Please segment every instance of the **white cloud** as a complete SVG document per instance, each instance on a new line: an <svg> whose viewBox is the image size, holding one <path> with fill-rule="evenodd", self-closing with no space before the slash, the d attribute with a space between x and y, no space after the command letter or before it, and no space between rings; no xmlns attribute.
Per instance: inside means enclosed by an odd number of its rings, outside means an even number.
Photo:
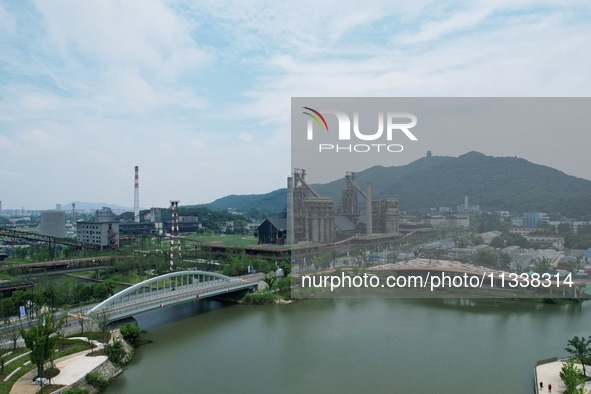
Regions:
<svg viewBox="0 0 591 394"><path fill-rule="evenodd" d="M16 22L13 17L6 9L4 5L0 2L0 31L4 31L4 33L9 34L14 34L16 30Z"/></svg>
<svg viewBox="0 0 591 394"><path fill-rule="evenodd" d="M470 96L589 95L591 56L581 44L591 39L584 17L591 10L584 0L566 5L556 0L445 2L432 0L402 1L375 0L367 2L306 0L296 4L271 1L133 1L111 0L89 2L32 0L37 12L0 4L0 31L13 34L3 36L0 88L0 147L2 162L19 160L29 143L36 147L35 163L40 163L57 178L72 177L48 196L26 194L20 185L3 201L30 206L41 199L72 200L104 200L131 206L133 165L140 165L142 205L166 205L169 199L180 198L183 203L206 202L226 194L265 192L284 185L289 170L290 130L290 98L294 96ZM33 183L37 176L34 164L23 163L20 170Z"/></svg>
<svg viewBox="0 0 591 394"><path fill-rule="evenodd" d="M126 1L109 0L97 2L83 3L64 0L51 2L36 0L35 5L43 15L48 34L49 41L59 49L63 56L71 56L78 53L113 67L135 67L156 73L160 77L175 76L207 61L210 55L204 50L197 47L191 35L192 26L187 20L177 15L161 2L156 0Z"/></svg>

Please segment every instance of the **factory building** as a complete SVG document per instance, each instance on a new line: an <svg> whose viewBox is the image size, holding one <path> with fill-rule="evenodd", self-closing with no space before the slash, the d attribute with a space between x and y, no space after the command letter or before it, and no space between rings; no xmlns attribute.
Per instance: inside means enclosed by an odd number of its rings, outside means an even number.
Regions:
<svg viewBox="0 0 591 394"><path fill-rule="evenodd" d="M43 235L56 237L61 238L65 238L65 212L60 210L44 210L46 211L41 211L39 229L39 234Z"/></svg>
<svg viewBox="0 0 591 394"><path fill-rule="evenodd" d="M119 248L119 222L104 222L94 221L92 222L77 222L77 240L81 243L87 243L115 249Z"/></svg>
<svg viewBox="0 0 591 394"><path fill-rule="evenodd" d="M115 219L115 215L112 211L110 207L102 207L104 208L95 211L95 215L96 221L101 222L113 222Z"/></svg>
<svg viewBox="0 0 591 394"><path fill-rule="evenodd" d="M288 178L288 186L287 231L285 238L288 244L293 245L301 242L330 243L361 234L371 235L375 233L384 234L398 234L399 213L398 200L390 198L372 200L372 184L368 182L366 190L362 190L355 182L355 173L347 172L345 178L346 187L342 192L341 202L337 210L332 199L321 197L305 180L305 169L294 169L292 176ZM366 214L362 216L359 207L358 194L365 199ZM259 236L259 242L264 243L268 242Z"/></svg>
<svg viewBox="0 0 591 394"><path fill-rule="evenodd" d="M268 218L263 221L256 230L255 234L258 238L258 244L275 244L280 245L285 243L285 241L287 230L287 218Z"/></svg>

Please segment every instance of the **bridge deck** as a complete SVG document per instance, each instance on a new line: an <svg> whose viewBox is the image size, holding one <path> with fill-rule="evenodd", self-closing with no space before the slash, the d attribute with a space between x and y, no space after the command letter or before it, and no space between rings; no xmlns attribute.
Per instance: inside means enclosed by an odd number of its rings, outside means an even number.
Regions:
<svg viewBox="0 0 591 394"><path fill-rule="evenodd" d="M193 271L186 271L166 275L148 280L133 286L111 297L91 310L88 314L97 314L103 310L107 313L109 321L116 320L149 310L171 305L243 290L257 288L259 279L240 279L225 277L218 274L215 278L208 273Z"/></svg>

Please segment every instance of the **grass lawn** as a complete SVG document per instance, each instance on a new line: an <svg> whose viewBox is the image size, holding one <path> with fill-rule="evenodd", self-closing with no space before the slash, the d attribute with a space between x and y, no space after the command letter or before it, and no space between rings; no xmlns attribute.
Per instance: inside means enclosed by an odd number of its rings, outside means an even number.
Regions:
<svg viewBox="0 0 591 394"><path fill-rule="evenodd" d="M226 245L240 245L244 246L251 245L256 245L258 241L257 238L252 235L237 235L233 234L229 235L207 235L191 234L186 236L182 236L182 239L190 242L205 243L220 243Z"/></svg>
<svg viewBox="0 0 591 394"><path fill-rule="evenodd" d="M0 376L0 394L9 394L14 383L21 377L31 370L36 369L36 364L23 365L31 360L27 355L5 366L4 371ZM65 339L60 351L56 353L55 359L56 359L94 347L86 341L80 340ZM11 355L5 358L5 363L16 357L29 351L29 349L23 348L19 348ZM14 375L11 379L6 382L3 381L8 375L19 367L21 367L20 371Z"/></svg>

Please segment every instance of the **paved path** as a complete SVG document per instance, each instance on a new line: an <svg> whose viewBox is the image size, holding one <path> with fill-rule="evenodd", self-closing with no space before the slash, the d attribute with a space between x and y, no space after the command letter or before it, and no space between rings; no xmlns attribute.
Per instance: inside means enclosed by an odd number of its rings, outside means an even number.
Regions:
<svg viewBox="0 0 591 394"><path fill-rule="evenodd" d="M92 350L86 350L63 357L55 361L55 365L60 371L59 375L53 378L51 383L54 384L67 386L75 383L106 360L108 356L97 356L91 357L86 355L92 351ZM36 367L16 381L9 394L34 394L38 391L39 386L31 383L37 373Z"/></svg>
<svg viewBox="0 0 591 394"><path fill-rule="evenodd" d="M560 372L563 365L563 361L558 361L540 365L536 367L536 373L538 385L536 393L549 393L547 386L550 384L552 385L552 393L562 393L566 388L563 383L560 377ZM544 388L540 390L539 382L543 382Z"/></svg>
<svg viewBox="0 0 591 394"><path fill-rule="evenodd" d="M563 365L563 361L556 361L540 365L536 367L536 373L538 385L536 388L536 393L540 394L545 393L543 394L549 393L548 384L552 384L552 393L563 393L566 388L560 377L560 372ZM591 390L591 382L587 382L585 386L586 390ZM544 388L540 390L539 382L544 382ZM580 364L578 366L581 370Z"/></svg>

